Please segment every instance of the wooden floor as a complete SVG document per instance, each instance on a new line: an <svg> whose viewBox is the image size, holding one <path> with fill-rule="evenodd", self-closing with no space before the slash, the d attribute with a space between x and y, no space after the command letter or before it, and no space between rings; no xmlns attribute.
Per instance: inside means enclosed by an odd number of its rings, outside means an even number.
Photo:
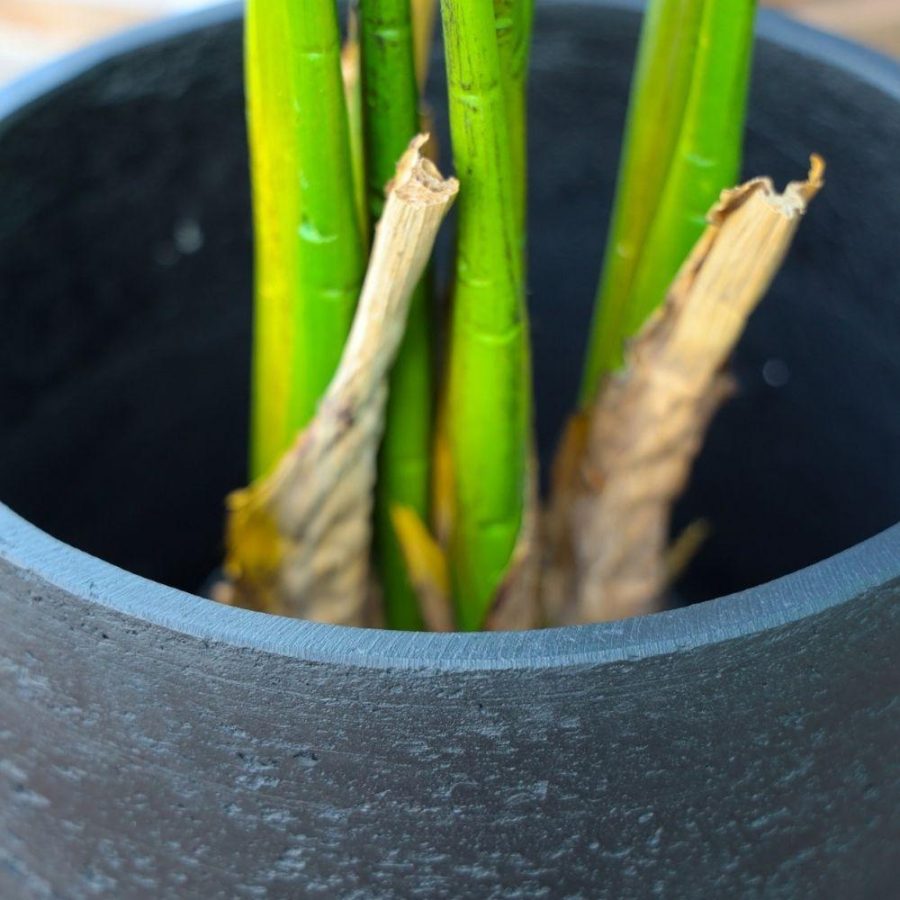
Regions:
<svg viewBox="0 0 900 900"><path fill-rule="evenodd" d="M195 8L209 4L213 0L0 0L0 81L6 80L57 55L96 38L144 20L180 10ZM782 9L797 17L864 42L900 57L900 0L762 0L763 4Z"/></svg>

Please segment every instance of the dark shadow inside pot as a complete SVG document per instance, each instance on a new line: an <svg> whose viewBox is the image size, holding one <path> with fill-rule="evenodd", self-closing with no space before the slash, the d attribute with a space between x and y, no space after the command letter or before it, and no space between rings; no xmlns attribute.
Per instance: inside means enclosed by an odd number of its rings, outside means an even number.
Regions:
<svg viewBox="0 0 900 900"><path fill-rule="evenodd" d="M107 60L2 124L0 165L0 499L52 535L132 571L191 591L220 559L223 496L245 480L250 318L250 237L238 26L232 21ZM702 516L714 532L679 589L692 602L752 586L822 559L880 531L900 518L900 263L895 246L900 227L900 173L893 161L900 138L897 101L848 72L766 39L758 46L745 167L747 174L770 174L779 182L803 175L810 150L828 160L828 185L804 223L786 268L750 325L734 362L740 393L718 417L677 517L677 527ZM638 23L635 13L555 3L539 15L532 82L531 290L540 448L546 461L574 395L606 229Z"/></svg>

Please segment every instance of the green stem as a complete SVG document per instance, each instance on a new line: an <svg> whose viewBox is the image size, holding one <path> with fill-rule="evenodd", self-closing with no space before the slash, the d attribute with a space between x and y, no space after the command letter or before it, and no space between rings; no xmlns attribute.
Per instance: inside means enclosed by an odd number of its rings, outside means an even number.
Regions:
<svg viewBox="0 0 900 900"><path fill-rule="evenodd" d="M534 10L534 0L494 0L495 25L506 111L505 118L509 128L513 183L516 194L515 199L520 231L524 239L527 213L527 78Z"/></svg>
<svg viewBox="0 0 900 900"><path fill-rule="evenodd" d="M334 0L249 0L247 7L246 60L256 251L251 473L256 478L269 470L312 416L338 362L349 329L364 271L364 255L355 206L347 118L340 65L340 41Z"/></svg>
<svg viewBox="0 0 900 900"><path fill-rule="evenodd" d="M375 542L376 560L384 594L386 618L389 627L410 630L422 628L421 614L393 526L390 509L397 504L413 508L423 521L428 521L432 406L432 389L427 284L423 281L412 298L406 333L391 374L384 440L380 452L375 515ZM393 177L396 163L418 130L418 91L409 0L361 0L360 11L363 86L369 212L375 222L383 210L385 184Z"/></svg>
<svg viewBox="0 0 900 900"><path fill-rule="evenodd" d="M362 75L367 162L368 203L372 220L377 221L383 211L385 186L393 176L397 162L418 129L418 93L416 79L409 0L360 0L359 12L362 59Z"/></svg>
<svg viewBox="0 0 900 900"><path fill-rule="evenodd" d="M625 341L635 334L664 298L666 289L704 226L704 215L722 189L732 185L737 179L746 102L755 0L724 3L713 0L651 0L643 25L637 66L633 83L617 191L580 396L581 406L592 402L602 378L621 367Z"/></svg>
<svg viewBox="0 0 900 900"><path fill-rule="evenodd" d="M625 335L633 335L662 301L669 286L685 258L704 230L707 212L723 189L734 185L739 175L753 35L755 0L735 0L729 3L707 0L702 20L690 94L669 174L645 246L645 259L636 278L625 324Z"/></svg>
<svg viewBox="0 0 900 900"><path fill-rule="evenodd" d="M522 241L514 166L493 10L485 0L442 0L452 142L457 173L460 180L458 251L450 353L448 432L452 458L455 501L450 551L452 580L459 624L465 631L481 628L508 568L521 528L530 435L531 415L528 385L528 340L524 303Z"/></svg>

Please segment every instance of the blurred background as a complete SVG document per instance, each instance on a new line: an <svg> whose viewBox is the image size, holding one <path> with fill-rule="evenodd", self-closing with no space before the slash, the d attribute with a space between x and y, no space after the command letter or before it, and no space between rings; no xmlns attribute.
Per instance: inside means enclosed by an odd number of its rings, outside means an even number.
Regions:
<svg viewBox="0 0 900 900"><path fill-rule="evenodd" d="M0 0L0 82L5 81L51 58L97 38L142 21L211 4L214 0ZM781 9L796 17L863 42L900 57L900 0L763 0L763 5Z"/></svg>

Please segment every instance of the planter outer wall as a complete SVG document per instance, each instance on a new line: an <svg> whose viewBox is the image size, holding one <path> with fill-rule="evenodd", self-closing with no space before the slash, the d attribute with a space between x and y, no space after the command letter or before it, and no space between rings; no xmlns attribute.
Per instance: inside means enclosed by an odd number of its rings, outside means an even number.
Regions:
<svg viewBox="0 0 900 900"><path fill-rule="evenodd" d="M330 628L227 609L132 575L68 547L0 506L0 897L668 896L886 897L898 880L897 670L900 528L890 529L823 563L821 559L890 526L900 511L897 254L885 241L897 232L900 80L892 63L776 18L764 18L748 147L748 170L796 178L812 148L828 156L832 181L804 225L790 264L743 342L736 364L742 394L718 420L681 515L712 514L720 531L682 593L708 597L813 566L742 594L626 623L517 635L415 636ZM249 283L246 176L240 105L239 29L232 8L149 29L121 46L67 63L70 84L51 71L5 93L0 147L0 282L2 286L0 496L51 533L144 575L190 587L215 558L219 502L242 478ZM633 10L594 4L544 4L535 59L533 157L546 178L532 193L541 253L533 274L542 444L548 448L577 375L566 349L583 329L598 261L583 246L600 246L638 20ZM793 377L778 389L759 374L774 357ZM586 79L593 86L588 121L578 121ZM722 463L740 452L750 469L736 474Z"/></svg>

